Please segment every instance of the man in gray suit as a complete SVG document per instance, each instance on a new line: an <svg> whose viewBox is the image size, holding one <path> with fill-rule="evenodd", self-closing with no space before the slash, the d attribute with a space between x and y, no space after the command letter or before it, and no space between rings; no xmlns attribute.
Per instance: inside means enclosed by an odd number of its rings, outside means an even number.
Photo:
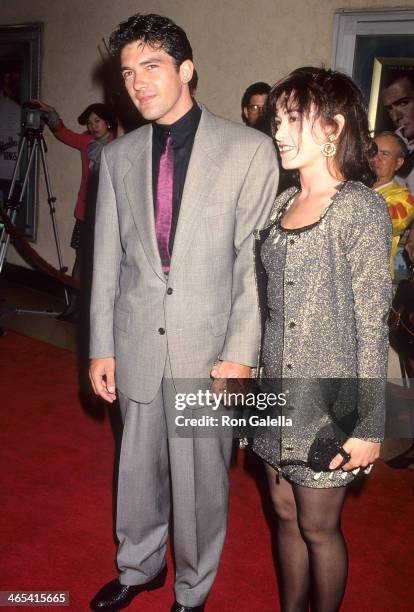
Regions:
<svg viewBox="0 0 414 612"><path fill-rule="evenodd" d="M128 93L143 117L153 122L111 143L102 154L96 221L94 267L91 313L91 354L90 376L95 392L110 403L118 396L124 424L119 473L117 521L119 577L103 587L90 603L93 610L118 610L127 606L137 594L162 586L166 576L165 555L170 513L173 512L174 550L176 569L174 612L200 612L216 575L225 536L228 495L228 475L231 441L228 437L178 437L174 426L175 392L184 381L184 388L197 391L199 379L248 378L256 360L259 341L259 321L253 265L253 229L263 226L277 190L278 168L272 141L262 134L215 116L191 98L188 85L193 75L192 50L184 31L168 19L157 15L134 15L111 35L111 50L120 54L122 73Z"/></svg>

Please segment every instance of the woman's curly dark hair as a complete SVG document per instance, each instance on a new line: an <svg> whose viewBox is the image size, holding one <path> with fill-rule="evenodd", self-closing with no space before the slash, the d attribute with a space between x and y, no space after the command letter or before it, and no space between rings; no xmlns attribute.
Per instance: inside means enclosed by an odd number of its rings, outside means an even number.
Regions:
<svg viewBox="0 0 414 612"><path fill-rule="evenodd" d="M93 112L101 119L103 119L107 123L108 127L111 131L115 131L117 124L117 120L116 115L113 109L109 105L102 103L93 103L87 107L80 115L77 120L80 125L87 125L90 116Z"/></svg>
<svg viewBox="0 0 414 612"><path fill-rule="evenodd" d="M272 87L268 99L268 107L271 118L273 136L276 131L275 119L277 108L281 107L285 110L295 110L302 116L308 117L312 114L314 119L320 121L323 127L338 127L334 117L339 114L344 115L345 123L336 143L337 151L333 159L336 167L346 180L360 181L370 187L375 180L375 176L371 169L369 161L376 152L376 147L370 135L368 123L366 103L361 92L355 83L345 74L335 71L313 67L303 67L293 71L286 77L280 80Z"/></svg>

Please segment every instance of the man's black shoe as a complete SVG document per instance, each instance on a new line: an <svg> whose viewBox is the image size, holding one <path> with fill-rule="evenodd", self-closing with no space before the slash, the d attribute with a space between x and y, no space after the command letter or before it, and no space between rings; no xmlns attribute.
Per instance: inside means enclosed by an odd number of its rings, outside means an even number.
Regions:
<svg viewBox="0 0 414 612"><path fill-rule="evenodd" d="M150 581L141 585L124 585L120 583L118 578L113 580L102 587L90 603L91 610L98 611L114 612L126 608L137 595L143 592L154 590L163 586L165 582L167 574L167 566L165 565L161 572Z"/></svg>
<svg viewBox="0 0 414 612"><path fill-rule="evenodd" d="M203 612L204 608L204 605L193 607L186 606L182 605L177 602L175 602L171 608L171 612Z"/></svg>

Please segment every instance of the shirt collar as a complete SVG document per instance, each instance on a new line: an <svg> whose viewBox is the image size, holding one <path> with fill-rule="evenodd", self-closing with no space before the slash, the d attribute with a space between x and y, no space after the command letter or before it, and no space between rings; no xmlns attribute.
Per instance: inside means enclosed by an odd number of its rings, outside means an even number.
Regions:
<svg viewBox="0 0 414 612"><path fill-rule="evenodd" d="M173 143L173 148L177 148L183 146L189 137L193 137L197 130L201 115L201 110L197 104L194 101L192 108L176 122L170 125L160 124L153 122L153 129L154 137L160 142L164 143L168 135L171 135Z"/></svg>
<svg viewBox="0 0 414 612"><path fill-rule="evenodd" d="M393 184L394 180L392 180L388 182L379 186L374 188L375 191L379 191L383 189L388 187Z"/></svg>

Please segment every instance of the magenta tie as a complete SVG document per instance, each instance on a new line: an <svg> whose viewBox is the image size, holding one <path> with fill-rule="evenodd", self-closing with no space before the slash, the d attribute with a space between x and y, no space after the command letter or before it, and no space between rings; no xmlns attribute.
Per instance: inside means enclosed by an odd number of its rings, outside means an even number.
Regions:
<svg viewBox="0 0 414 612"><path fill-rule="evenodd" d="M157 188L155 218L155 226L157 241L163 269L165 273L169 272L170 263L171 255L170 257L169 245L172 217L173 183L174 155L171 136L167 137L165 150L161 156L160 161Z"/></svg>

